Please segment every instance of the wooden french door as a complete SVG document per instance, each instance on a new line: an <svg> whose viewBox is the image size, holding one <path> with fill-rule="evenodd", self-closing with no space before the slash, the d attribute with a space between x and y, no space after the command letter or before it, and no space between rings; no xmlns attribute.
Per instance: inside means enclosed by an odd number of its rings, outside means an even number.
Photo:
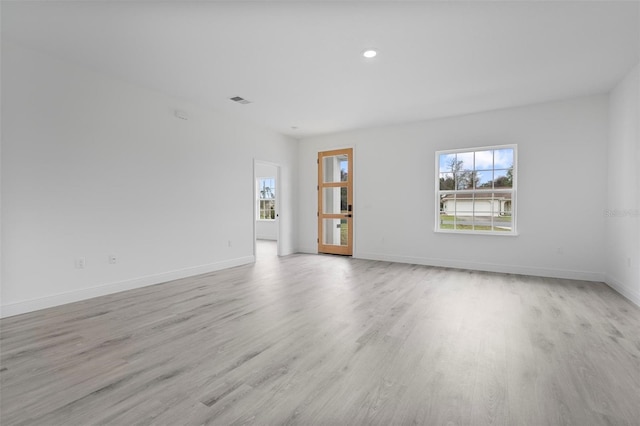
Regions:
<svg viewBox="0 0 640 426"><path fill-rule="evenodd" d="M349 148L318 153L318 252L323 253L346 255L352 255L353 249L353 150Z"/></svg>

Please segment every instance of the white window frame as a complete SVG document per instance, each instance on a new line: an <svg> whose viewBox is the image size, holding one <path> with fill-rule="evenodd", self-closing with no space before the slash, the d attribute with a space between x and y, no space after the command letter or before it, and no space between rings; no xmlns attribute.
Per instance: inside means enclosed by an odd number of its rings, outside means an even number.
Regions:
<svg viewBox="0 0 640 426"><path fill-rule="evenodd" d="M276 187L277 183L275 177L258 177L256 184L257 191L256 196L256 205L257 213L256 217L258 221L268 221L270 222L275 221L278 215L277 214L277 196ZM274 218L261 218L261 201L273 201L274 205ZM271 188L273 192L273 197L269 198L262 198L261 195L262 187L261 185L264 180L273 180L273 188Z"/></svg>
<svg viewBox="0 0 640 426"><path fill-rule="evenodd" d="M443 233L482 235L513 236L518 236L517 225L517 191L518 169L517 163L518 155L517 144L511 144L507 145L497 145L435 151L435 215L434 232ZM476 189L466 189L440 190L440 155L467 153L472 153L490 150L499 150L502 149L513 149L513 155L512 188ZM445 229L441 228L441 194L473 194L475 199L475 194L500 193L511 193L511 231L504 231L467 229L460 230L456 229ZM490 215L492 227L494 227L494 214ZM504 170L502 169L496 169L494 164L492 170Z"/></svg>

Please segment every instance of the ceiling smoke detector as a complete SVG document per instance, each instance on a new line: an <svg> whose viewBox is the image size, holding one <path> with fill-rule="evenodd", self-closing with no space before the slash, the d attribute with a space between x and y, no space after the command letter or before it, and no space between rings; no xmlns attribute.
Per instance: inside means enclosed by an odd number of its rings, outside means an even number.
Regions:
<svg viewBox="0 0 640 426"><path fill-rule="evenodd" d="M251 103L251 102L241 97L237 96L229 98L229 99L235 102L242 104L247 104Z"/></svg>

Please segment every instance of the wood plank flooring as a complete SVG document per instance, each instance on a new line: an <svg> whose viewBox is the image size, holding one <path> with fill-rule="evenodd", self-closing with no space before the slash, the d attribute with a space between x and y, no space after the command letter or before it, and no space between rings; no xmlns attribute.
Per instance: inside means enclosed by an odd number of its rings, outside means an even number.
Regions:
<svg viewBox="0 0 640 426"><path fill-rule="evenodd" d="M640 310L603 284L576 281L475 272L328 256L298 254L281 258L268 255L249 265L130 291L0 320L0 421L1 425L272 425L365 425L638 425L640 420Z"/></svg>

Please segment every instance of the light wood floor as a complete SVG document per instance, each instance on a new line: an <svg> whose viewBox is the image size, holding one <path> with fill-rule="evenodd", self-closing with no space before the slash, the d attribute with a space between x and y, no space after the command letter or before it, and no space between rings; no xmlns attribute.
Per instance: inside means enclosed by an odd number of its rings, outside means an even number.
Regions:
<svg viewBox="0 0 640 426"><path fill-rule="evenodd" d="M310 424L541 425L637 425L640 420L640 310L603 284L465 271L328 256L296 255L280 258L266 254L253 264L1 320L1 425L91 425Z"/></svg>

